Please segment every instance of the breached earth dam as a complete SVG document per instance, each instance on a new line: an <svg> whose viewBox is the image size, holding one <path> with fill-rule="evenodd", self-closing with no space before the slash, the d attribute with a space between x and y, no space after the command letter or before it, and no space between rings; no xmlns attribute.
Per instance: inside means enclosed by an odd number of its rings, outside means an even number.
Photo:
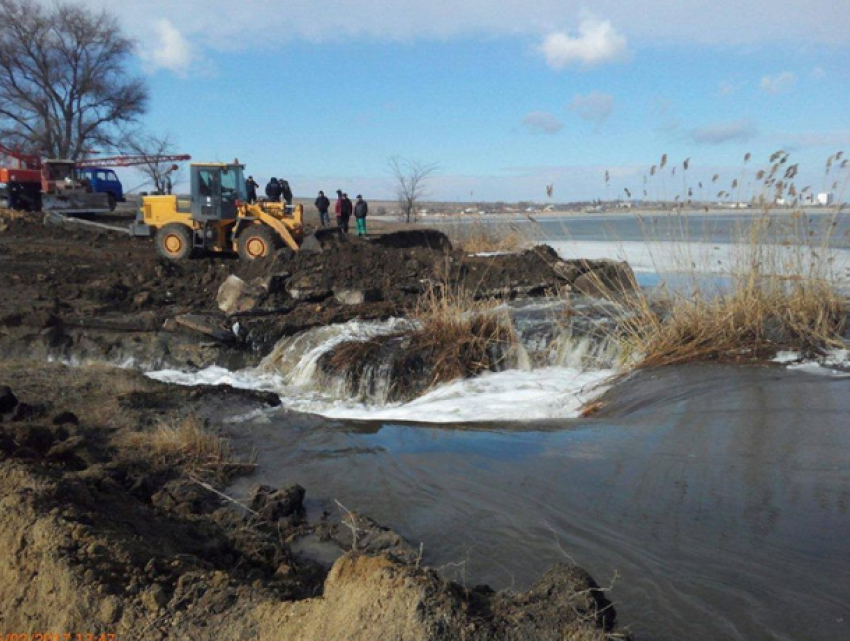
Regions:
<svg viewBox="0 0 850 641"><path fill-rule="evenodd" d="M850 619L850 554L845 541L850 540L850 378L840 368L778 364L762 366L688 365L616 378L617 348L609 339L612 310L588 299L591 310L570 323L557 302L543 301L505 306L519 343L509 368L438 386L415 398L387 401L392 384L380 362L354 385L344 376L329 376L322 368L323 357L343 342L368 340L412 330L411 321L357 322L318 328L282 340L258 367L234 371L214 367L194 372L167 370L150 373L154 378L184 384L215 383L275 391L284 407L229 419L237 446L257 454L258 471L228 490L241 497L257 482L279 487L296 481L310 488L307 505L313 519L348 509L366 513L422 546L424 560L449 577L466 583L521 590L555 562L569 559L587 568L610 592L622 621L641 639L834 639L846 636ZM605 402L594 418L579 418L581 406L600 397Z"/></svg>

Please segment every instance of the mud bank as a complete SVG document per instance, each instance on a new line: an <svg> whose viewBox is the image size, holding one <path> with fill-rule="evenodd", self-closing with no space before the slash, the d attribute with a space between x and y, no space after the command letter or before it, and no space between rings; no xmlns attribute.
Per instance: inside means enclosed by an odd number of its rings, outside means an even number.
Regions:
<svg viewBox="0 0 850 641"><path fill-rule="evenodd" d="M157 425L170 422L259 408L277 402L273 397L225 388L187 389L162 385L133 372L103 367L72 368L57 364L39 365L5 360L0 382L20 380L17 391L0 384L0 502L4 515L0 529L0 541L4 554L0 570L0 622L5 630L30 633L66 631L116 634L125 639L185 638L199 634L258 639L605 639L613 628L616 613L592 579L576 566L556 566L525 593L497 593L485 587L466 587L445 580L419 562L417 551L400 537L364 517L351 515L351 521L307 523L303 511L304 488L255 488L247 505L238 509L214 487L249 468L236 459L214 466L174 452L163 453L150 438ZM344 553L330 568L293 551L292 543L305 536L319 537Z"/></svg>
<svg viewBox="0 0 850 641"><path fill-rule="evenodd" d="M368 320L404 316L424 289L435 286L466 289L479 298L534 296L570 289L589 292L601 282L630 287L633 279L627 266L609 261L563 261L545 245L513 256L469 256L452 250L448 239L438 231L402 231L363 241L325 230L298 255L285 248L269 259L246 266L231 257L210 257L176 263L158 260L151 241L131 238L116 233L43 226L39 217L0 210L0 281L4 294L0 303L0 355L129 363L145 368L199 368L215 364L231 368L254 364L282 338L310 328L357 319ZM226 281L237 284L235 293L222 291Z"/></svg>

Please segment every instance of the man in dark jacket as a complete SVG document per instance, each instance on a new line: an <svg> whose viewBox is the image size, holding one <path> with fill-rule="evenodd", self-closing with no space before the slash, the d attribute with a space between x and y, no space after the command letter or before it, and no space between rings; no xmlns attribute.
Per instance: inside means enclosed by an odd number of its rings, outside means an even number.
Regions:
<svg viewBox="0 0 850 641"><path fill-rule="evenodd" d="M282 192L280 184L276 178L272 177L266 187L265 192L268 199L273 202L280 202Z"/></svg>
<svg viewBox="0 0 850 641"><path fill-rule="evenodd" d="M257 199L257 189L259 185L253 178L253 176L249 176L246 182L246 189L247 201L250 205L256 203Z"/></svg>
<svg viewBox="0 0 850 641"><path fill-rule="evenodd" d="M343 193L341 202L340 215L338 221L340 225L340 229L346 234L348 233L349 225L349 220L353 212L353 207L352 203L348 197L347 193Z"/></svg>
<svg viewBox="0 0 850 641"><path fill-rule="evenodd" d="M281 189L281 201L288 205L292 205L293 195L289 184L287 180L280 178L279 182Z"/></svg>
<svg viewBox="0 0 850 641"><path fill-rule="evenodd" d="M368 203L361 197L363 196L358 194L354 208L354 215L356 219L357 236L367 236L366 225L366 217L368 213Z"/></svg>
<svg viewBox="0 0 850 641"><path fill-rule="evenodd" d="M330 223L328 211L330 204L329 199L325 196L323 191L319 191L318 196L314 203L319 213L320 221L320 227L325 228L330 227Z"/></svg>

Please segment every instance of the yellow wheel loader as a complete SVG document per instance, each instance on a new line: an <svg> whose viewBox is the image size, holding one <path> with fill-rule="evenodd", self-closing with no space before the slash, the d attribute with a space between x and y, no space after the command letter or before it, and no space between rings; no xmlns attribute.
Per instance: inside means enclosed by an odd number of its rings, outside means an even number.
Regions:
<svg viewBox="0 0 850 641"><path fill-rule="evenodd" d="M190 166L191 195L187 197L174 195L146 196L130 230L131 236L154 237L158 253L165 258L177 260L208 252L237 252L242 259L248 261L267 256L284 244L298 252L303 239L303 207L300 203L292 207L280 202L268 202L260 204L248 204L242 164L194 163Z"/></svg>

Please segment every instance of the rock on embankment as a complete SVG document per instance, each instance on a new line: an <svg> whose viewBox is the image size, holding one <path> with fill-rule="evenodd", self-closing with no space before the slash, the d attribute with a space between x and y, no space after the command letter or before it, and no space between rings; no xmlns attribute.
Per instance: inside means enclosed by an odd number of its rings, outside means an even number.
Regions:
<svg viewBox="0 0 850 641"><path fill-rule="evenodd" d="M636 287L634 275L627 263L604 260L562 260L552 248L544 245L511 254L471 255L452 250L448 239L436 230L390 233L372 241L324 233L321 251L295 253L283 249L272 258L228 278L219 289L218 304L223 312L238 319L249 341L269 348L279 338L318 325L347 321L353 318L378 319L404 315L416 305L422 293L434 288L458 292L476 299L510 299L562 294L566 292L605 297L616 296Z"/></svg>
<svg viewBox="0 0 850 641"><path fill-rule="evenodd" d="M521 252L486 255L471 255L452 250L449 238L434 229L391 233L370 241L324 233L323 250L294 253L286 250L277 253L273 259L260 263L243 273L243 278L230 277L219 292L219 307L227 313L263 308L280 308L293 301L308 302L334 301L338 303L354 305L366 302L388 301L407 306L430 285L461 289L477 298L515 298L521 296L537 296L561 290L566 286L581 293L596 295L627 291L635 287L634 276L626 263L603 260L562 260L550 246L542 245Z"/></svg>

